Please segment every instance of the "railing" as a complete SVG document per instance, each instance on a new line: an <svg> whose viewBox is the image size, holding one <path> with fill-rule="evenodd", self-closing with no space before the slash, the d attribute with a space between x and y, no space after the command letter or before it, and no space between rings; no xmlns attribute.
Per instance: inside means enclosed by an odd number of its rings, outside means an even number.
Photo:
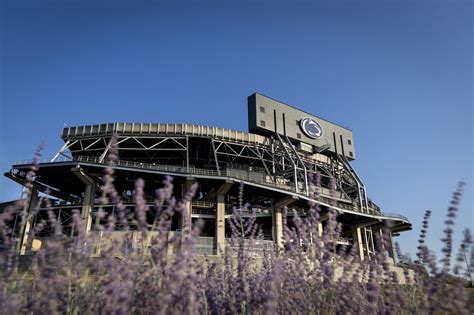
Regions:
<svg viewBox="0 0 474 315"><path fill-rule="evenodd" d="M389 213L382 213L381 215L390 217L394 217L407 221L405 222L409 222L409 219L406 217L402 215Z"/></svg>
<svg viewBox="0 0 474 315"><path fill-rule="evenodd" d="M264 251L269 251L274 249L275 243L271 240L265 240L255 239L251 240L245 239L240 239L234 240L231 238L227 238L226 240L229 245L234 251L238 250L243 241L243 247L245 251L249 252L252 256L259 257L263 256Z"/></svg>
<svg viewBox="0 0 474 315"><path fill-rule="evenodd" d="M215 206L215 202L201 201L192 201L192 205L193 207L206 208L214 208Z"/></svg>
<svg viewBox="0 0 474 315"><path fill-rule="evenodd" d="M120 166L134 168L146 169L166 172L192 174L207 176L223 176L234 178L281 189L293 192L295 192L294 186L273 182L273 178L264 173L255 172L246 170L226 168L220 171L220 175L217 170L197 168L193 166L185 167L187 166L167 165L119 160L115 162L115 166ZM107 161L100 162L99 158L88 156L76 156L71 159L63 158L54 162L49 159L43 159L37 162L40 163L52 163L72 161L100 164L107 164ZM382 213L375 208L369 207L369 213L375 215L383 215L402 219L408 222L410 221L405 216L394 214ZM361 211L352 205L341 203L338 206L344 209L355 211ZM29 165L33 163L33 160L22 160L17 162L13 165ZM327 202L331 200L323 196L319 197ZM318 191L323 194L327 193L323 188Z"/></svg>
<svg viewBox="0 0 474 315"><path fill-rule="evenodd" d="M192 215L211 215L215 216L216 212L215 209L206 209L192 208Z"/></svg>
<svg viewBox="0 0 474 315"><path fill-rule="evenodd" d="M213 237L197 237L196 240L196 254L199 255L216 255L216 239Z"/></svg>
<svg viewBox="0 0 474 315"><path fill-rule="evenodd" d="M344 245L350 245L350 241L349 238L339 237L336 242L337 244Z"/></svg>
<svg viewBox="0 0 474 315"><path fill-rule="evenodd" d="M131 161L117 160L114 165L135 168L145 169L175 173L188 173L205 176L224 176L252 182L290 191L295 192L294 187L287 185L272 182L265 173L262 173L250 171L245 171L238 169L224 169L220 171L220 175L217 170L197 168L193 166L185 167L187 166L166 165ZM39 163L52 163L70 161L85 162L97 164L107 164L107 161L100 161L99 158L88 156L78 156L71 159L64 159L60 161L51 162L51 160L47 159L40 160ZM17 161L14 165L28 165L34 162L31 160L25 160L21 161Z"/></svg>
<svg viewBox="0 0 474 315"><path fill-rule="evenodd" d="M266 214L270 214L272 213L272 209L271 208L257 207L251 207L247 208L244 208L235 210L238 212L241 210L242 212L242 214L251 214L255 213L257 215ZM226 214L229 215L233 214L234 210L234 208L232 207L227 207L225 211Z"/></svg>
<svg viewBox="0 0 474 315"><path fill-rule="evenodd" d="M110 124L91 125L68 127L63 128L61 135L62 139L67 139L94 136L103 136L117 134L122 136L127 135L136 135L155 136L160 137L172 135L183 136L187 135L205 137L209 137L219 139L229 139L235 141L260 145L269 145L269 138L260 135L222 128L190 124L171 124L149 123L108 123Z"/></svg>

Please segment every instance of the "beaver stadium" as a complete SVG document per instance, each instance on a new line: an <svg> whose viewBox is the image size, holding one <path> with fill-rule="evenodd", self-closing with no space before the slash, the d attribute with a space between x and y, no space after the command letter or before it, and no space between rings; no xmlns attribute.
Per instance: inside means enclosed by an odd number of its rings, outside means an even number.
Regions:
<svg viewBox="0 0 474 315"><path fill-rule="evenodd" d="M390 237L384 249L391 258L395 259L393 237L412 228L409 220L403 216L385 213L368 196L368 192L361 178L351 165L356 153L352 131L333 123L263 95L256 93L248 97L248 133L216 127L188 124L144 123L113 123L62 128L61 136L64 144L53 158L40 161L32 185L32 190L25 208L19 211L12 222L14 234L20 239L18 250L21 255L37 251L53 232L45 228L28 243L29 231L52 211L61 223L66 233L72 233L72 210L79 209L89 231L93 230L95 224L106 224L106 220L94 215L100 209L109 214L116 212L116 204L101 204L104 169L108 167L107 156L113 145L118 157L114 164L114 184L124 204L133 208L133 192L136 179L141 178L145 181L145 199L150 206L154 205L155 193L168 175L173 177L174 193L179 199L195 181L198 187L194 198L185 204L193 222L201 218L205 222L197 246L199 254L218 255L225 248L227 240L231 237L230 219L234 208L242 202L249 205L242 211L244 216L254 216L262 235L254 244L262 249L282 245L285 219L290 228L295 213L302 217L308 216L308 204L315 203L321 208L319 230L323 230L328 219L330 207L337 212L337 221L341 223L342 231L335 245L354 249L361 259L372 259L377 252L374 240L381 235L383 227L389 226ZM5 176L25 186L32 160L16 162ZM177 216L172 218L171 233L180 233L182 220ZM21 211L32 212L35 208L38 213L21 225ZM38 204L39 194L47 194L52 197L50 206ZM146 216L150 227L155 219L150 210ZM27 249L26 244L33 244Z"/></svg>

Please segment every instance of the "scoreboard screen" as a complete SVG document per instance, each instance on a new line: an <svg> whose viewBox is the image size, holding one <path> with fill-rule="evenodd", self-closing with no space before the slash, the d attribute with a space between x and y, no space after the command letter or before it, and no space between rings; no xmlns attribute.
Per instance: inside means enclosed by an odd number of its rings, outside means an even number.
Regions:
<svg viewBox="0 0 474 315"><path fill-rule="evenodd" d="M249 131L253 133L269 136L275 133L286 136L294 143L301 143L312 146L314 152L324 149L333 153L344 155L347 159L351 160L355 159L355 152L352 131L348 129L335 124L263 95L256 93L248 96L248 113Z"/></svg>

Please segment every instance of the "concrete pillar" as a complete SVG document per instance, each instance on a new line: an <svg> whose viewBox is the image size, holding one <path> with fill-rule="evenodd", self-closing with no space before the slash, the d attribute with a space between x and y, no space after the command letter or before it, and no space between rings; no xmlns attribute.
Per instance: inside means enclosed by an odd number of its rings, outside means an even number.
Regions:
<svg viewBox="0 0 474 315"><path fill-rule="evenodd" d="M323 228L323 222L328 220L329 218L329 214L327 213L323 214L321 214L319 218L318 227L318 231L319 237L322 237L324 229Z"/></svg>
<svg viewBox="0 0 474 315"><path fill-rule="evenodd" d="M361 228L353 228L352 230L353 242L353 246L355 246L360 259L362 262L364 259L364 250L362 238Z"/></svg>
<svg viewBox="0 0 474 315"><path fill-rule="evenodd" d="M390 259L391 257L395 266L397 262L394 250L394 248L392 234L391 232L388 232L387 249Z"/></svg>
<svg viewBox="0 0 474 315"><path fill-rule="evenodd" d="M381 254L383 254L385 257L387 253L386 249L388 244L384 244L384 236L383 229L380 227L375 227L377 231L380 244L374 244L376 254L379 254L378 251L380 248ZM374 243L376 241L375 237L374 239Z"/></svg>
<svg viewBox="0 0 474 315"><path fill-rule="evenodd" d="M216 214L215 218L216 222L216 236L217 254L223 253L225 249L225 195L219 194L217 195L216 206Z"/></svg>
<svg viewBox="0 0 474 315"><path fill-rule="evenodd" d="M81 217L84 223L86 236L90 231L92 226L93 217L92 219L92 213L94 205L95 193L95 185L93 184L87 184L85 188L84 194L83 207L82 205Z"/></svg>
<svg viewBox="0 0 474 315"><path fill-rule="evenodd" d="M31 193L28 200L23 209L23 213L22 224L20 231L20 238L17 249L17 250L21 256L27 254L27 247L30 230L32 226L34 218L29 216L36 206L38 202L38 191L34 188L32 188Z"/></svg>
<svg viewBox="0 0 474 315"><path fill-rule="evenodd" d="M318 222L318 233L319 237L322 237L323 233L323 226L322 222Z"/></svg>
<svg viewBox="0 0 474 315"><path fill-rule="evenodd" d="M273 237L276 244L279 248L283 248L284 244L283 229L283 209L297 200L298 200L297 196L290 195L283 198L277 201L274 201L273 206L273 211L272 215L273 221L273 232L274 236Z"/></svg>
<svg viewBox="0 0 474 315"><path fill-rule="evenodd" d="M366 244L367 251L367 255L370 260L375 253L375 247L373 235L372 228L371 226L364 228L365 245Z"/></svg>
<svg viewBox="0 0 474 315"><path fill-rule="evenodd" d="M280 249L284 246L283 229L283 217L282 208L274 208L273 211L273 229L274 235L273 237L276 244Z"/></svg>
<svg viewBox="0 0 474 315"><path fill-rule="evenodd" d="M174 236L174 232L172 231L168 231L167 234L167 255L173 255L175 252L174 248L175 244L173 244L172 245L171 240Z"/></svg>
<svg viewBox="0 0 474 315"><path fill-rule="evenodd" d="M79 167L75 167L70 170L85 184L84 197L83 204L81 212L81 217L84 223L85 232L86 236L90 231L92 226L92 212L94 205L95 194L96 190L97 184L91 176L89 176L85 170Z"/></svg>
<svg viewBox="0 0 474 315"><path fill-rule="evenodd" d="M225 180L222 184L216 191L216 208L215 223L216 231L215 235L216 243L216 254L218 255L225 250L226 245L225 234L225 197L228 192L235 182L231 180Z"/></svg>
<svg viewBox="0 0 474 315"><path fill-rule="evenodd" d="M187 212L187 217L181 217L181 228L183 229L185 225L186 220L189 220L186 222L189 222L189 227L192 228L192 200L187 200L184 202L184 206ZM185 197L188 191L194 183L196 178L192 177L187 177L185 182L183 186L182 196Z"/></svg>

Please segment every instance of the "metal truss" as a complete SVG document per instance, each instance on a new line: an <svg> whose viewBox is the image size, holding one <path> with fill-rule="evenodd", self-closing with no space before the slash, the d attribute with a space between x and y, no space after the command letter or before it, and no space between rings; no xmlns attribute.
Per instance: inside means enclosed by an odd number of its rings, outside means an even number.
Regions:
<svg viewBox="0 0 474 315"><path fill-rule="evenodd" d="M369 212L369 205L365 186L361 179L344 156L337 155L338 158L342 165L343 165L345 170L347 171L357 184L357 188L359 203L360 208L362 212Z"/></svg>
<svg viewBox="0 0 474 315"><path fill-rule="evenodd" d="M77 140L73 141L67 140L63 146L61 148L55 155L51 160L51 162L55 162L58 158L60 155L70 159L72 159L72 156L65 153L63 152L70 150L68 149L79 141Z"/></svg>
<svg viewBox="0 0 474 315"><path fill-rule="evenodd" d="M347 200L352 200L356 202L362 212L369 212L369 203L366 192L365 186L346 158L337 154L333 155L327 155L325 160L315 160L313 154L297 151L295 147L287 137L275 133L270 139L269 145L262 145L255 143L242 142L209 137L211 150L209 158L210 167L215 168L220 176L222 168L238 168L240 163L249 171L263 172L267 175L265 179L273 184L291 185L296 193L309 196L308 175L319 173L324 177L335 180L337 190L341 192ZM159 153L165 151L179 152L187 168L190 167L189 136L127 136L123 135L116 138L115 144L118 151L139 151L151 160L159 157ZM61 156L71 159L73 155L95 156L101 164L104 160L112 145L112 135L68 139L56 154L50 162L56 161Z"/></svg>
<svg viewBox="0 0 474 315"><path fill-rule="evenodd" d="M269 176L273 176L272 167L275 163L275 159L274 155L268 148L252 145L227 141L211 139L211 144L214 151L214 157L217 169L220 171L219 163L235 163L238 158L243 158L251 160L250 164L256 164L257 167L262 167ZM219 160L219 156L223 156L225 160Z"/></svg>
<svg viewBox="0 0 474 315"><path fill-rule="evenodd" d="M139 151L144 152L149 159L155 158L158 152L167 151L178 151L183 152L183 158L185 158L187 162L189 161L188 148L188 136L164 137L148 137L126 136L120 136L116 138L115 146L117 151ZM103 162L112 145L112 136L99 136L98 137L84 138L73 140L67 140L66 142L56 154L50 162L54 162L61 156L72 159L72 155L90 155L98 157L100 162Z"/></svg>
<svg viewBox="0 0 474 315"><path fill-rule="evenodd" d="M277 141L276 144L275 149L285 153L285 155L280 155L285 158L281 161L289 161L288 165L283 164L283 171L278 175L292 174L294 186L297 193L301 193L307 196L309 195L308 182L307 169L300 156L291 143L289 139L285 136L282 138L279 134L275 133Z"/></svg>

